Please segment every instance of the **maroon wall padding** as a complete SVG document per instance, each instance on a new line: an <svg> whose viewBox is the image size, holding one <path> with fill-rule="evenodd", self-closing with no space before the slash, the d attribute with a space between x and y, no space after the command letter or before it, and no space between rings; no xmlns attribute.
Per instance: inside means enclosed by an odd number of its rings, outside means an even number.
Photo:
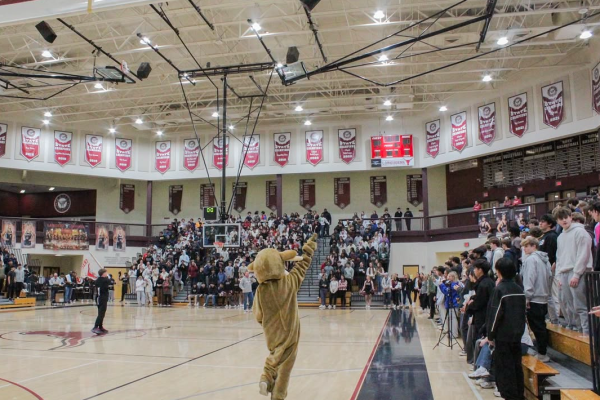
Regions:
<svg viewBox="0 0 600 400"><path fill-rule="evenodd" d="M79 217L82 216L96 216L96 190L86 190L84 191L71 191L23 194L18 194L4 191L0 191L0 216L19 217L25 216L33 218ZM55 198L62 193L67 194L71 200L71 205L69 210L64 213L60 213L55 210L54 203Z"/></svg>
<svg viewBox="0 0 600 400"><path fill-rule="evenodd" d="M21 216L19 212L19 194L4 191L0 191L0 215L10 217L17 217Z"/></svg>

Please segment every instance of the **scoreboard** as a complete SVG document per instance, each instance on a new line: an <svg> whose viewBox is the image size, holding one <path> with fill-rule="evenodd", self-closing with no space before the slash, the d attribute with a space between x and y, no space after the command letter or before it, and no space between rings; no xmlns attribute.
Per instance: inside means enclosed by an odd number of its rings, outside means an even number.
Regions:
<svg viewBox="0 0 600 400"><path fill-rule="evenodd" d="M414 158L413 135L381 135L381 136L371 136L371 167L391 167L414 166Z"/></svg>

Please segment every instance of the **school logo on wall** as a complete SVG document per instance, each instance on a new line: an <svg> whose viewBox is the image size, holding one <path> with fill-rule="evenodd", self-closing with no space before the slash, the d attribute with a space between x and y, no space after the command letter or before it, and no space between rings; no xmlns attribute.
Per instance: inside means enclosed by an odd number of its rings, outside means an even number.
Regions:
<svg viewBox="0 0 600 400"><path fill-rule="evenodd" d="M65 213L70 210L71 205L71 201L70 196L67 196L69 195L62 193L64 194L60 194L55 198L54 203L54 207L57 213Z"/></svg>

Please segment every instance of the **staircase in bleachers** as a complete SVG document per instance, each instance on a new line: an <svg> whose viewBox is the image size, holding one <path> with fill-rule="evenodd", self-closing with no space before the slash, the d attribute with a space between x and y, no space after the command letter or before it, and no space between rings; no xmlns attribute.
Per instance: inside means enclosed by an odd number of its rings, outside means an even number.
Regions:
<svg viewBox="0 0 600 400"><path fill-rule="evenodd" d="M330 253L330 237L325 238L319 238L318 243L317 250L313 257L311 265L307 271L303 282L298 293L298 304L306 306L319 304L319 275L321 272L320 266L325 262L327 257Z"/></svg>

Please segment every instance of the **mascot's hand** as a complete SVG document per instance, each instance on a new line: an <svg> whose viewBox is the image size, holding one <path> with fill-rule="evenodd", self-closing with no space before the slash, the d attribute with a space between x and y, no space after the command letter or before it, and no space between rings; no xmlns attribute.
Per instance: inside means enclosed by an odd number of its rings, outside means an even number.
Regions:
<svg viewBox="0 0 600 400"><path fill-rule="evenodd" d="M312 258L313 255L317 247L317 245L316 241L318 237L318 235L317 234L313 234L311 238L305 243L302 249L303 250L303 254L305 254Z"/></svg>

